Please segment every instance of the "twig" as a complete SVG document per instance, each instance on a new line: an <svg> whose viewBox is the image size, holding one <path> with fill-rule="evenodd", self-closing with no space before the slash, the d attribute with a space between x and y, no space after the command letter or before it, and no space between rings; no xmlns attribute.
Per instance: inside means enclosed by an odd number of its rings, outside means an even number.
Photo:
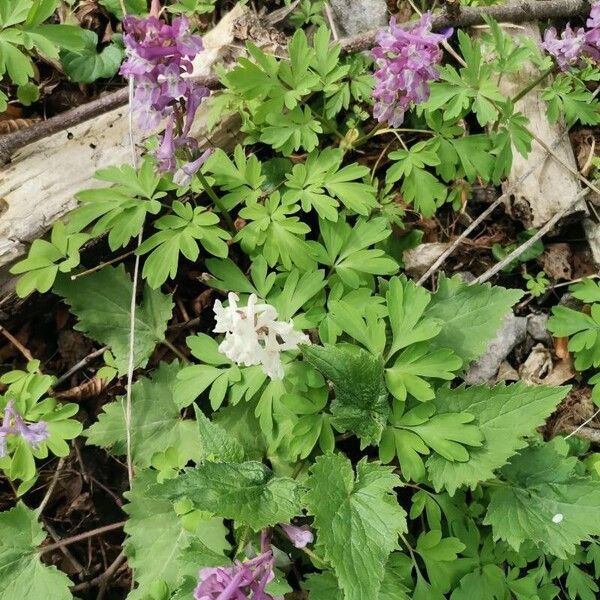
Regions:
<svg viewBox="0 0 600 600"><path fill-rule="evenodd" d="M28 349L15 337L7 330L0 324L0 333L19 351L28 362L34 361L34 358Z"/></svg>
<svg viewBox="0 0 600 600"><path fill-rule="evenodd" d="M557 224L561 218L567 214L574 204L578 202L588 194L590 190L587 187L578 193L570 203L565 206L562 210L558 212L541 228L534 235L499 262L475 279L471 284L484 283L521 255L553 228Z"/></svg>
<svg viewBox="0 0 600 600"><path fill-rule="evenodd" d="M335 20L331 10L330 3L327 1L324 6L326 15L332 34L334 40L337 41L339 40L339 36L335 22Z"/></svg>
<svg viewBox="0 0 600 600"><path fill-rule="evenodd" d="M93 273L105 267L125 259L135 253L135 250L131 250L112 259L105 262L100 263L97 265L84 271L75 274L70 277L71 281L75 280L79 278Z"/></svg>
<svg viewBox="0 0 600 600"><path fill-rule="evenodd" d="M69 561L78 573L85 573L86 569L73 555L66 546L61 546L58 548ZM57 533L51 525L44 520L44 525L50 535L55 542L60 543L60 539Z"/></svg>
<svg viewBox="0 0 600 600"><path fill-rule="evenodd" d="M39 506L37 511L40 516L50 499L53 493L58 481L61 472L65 462L64 458L60 458L58 464L54 473L50 484L43 499Z"/></svg>
<svg viewBox="0 0 600 600"><path fill-rule="evenodd" d="M107 525L73 536L63 539L56 543L37 548L38 553L42 554L65 547L74 543L111 531L122 528L126 523L126 521L119 522Z"/></svg>
<svg viewBox="0 0 600 600"><path fill-rule="evenodd" d="M108 567L106 571L89 581L80 583L70 588L72 592L79 592L94 587L98 587L108 582L118 570L121 565L126 559L125 551L123 550Z"/></svg>
<svg viewBox="0 0 600 600"><path fill-rule="evenodd" d="M433 29L437 30L452 26L457 27L466 27L484 23L484 15L488 15L496 20L517 23L544 19L567 18L589 12L590 6L588 0L548 0L541 2L534 0L524 0L515 5L503 5L487 7L462 7L457 19L451 19L444 13L434 15L432 23ZM25 146L127 104L129 90L125 87L118 90L32 126L0 137L0 165L8 163L15 152ZM370 49L375 43L377 29L354 36L341 39L342 51L346 54ZM220 88L220 81L214 74L206 77L195 78L198 83L212 89Z"/></svg>
<svg viewBox="0 0 600 600"><path fill-rule="evenodd" d="M55 388L59 386L75 373L86 366L96 358L101 355L107 350L109 349L109 346L104 346L99 349L92 352L82 359L72 367L64 374L59 378L53 387Z"/></svg>
<svg viewBox="0 0 600 600"><path fill-rule="evenodd" d="M587 427L585 426L599 414L600 414L600 409L589 419L587 420L581 425L577 427L571 426L567 428L571 432L565 437L568 438L574 435L588 440L595 443L600 443L600 430L598 429Z"/></svg>

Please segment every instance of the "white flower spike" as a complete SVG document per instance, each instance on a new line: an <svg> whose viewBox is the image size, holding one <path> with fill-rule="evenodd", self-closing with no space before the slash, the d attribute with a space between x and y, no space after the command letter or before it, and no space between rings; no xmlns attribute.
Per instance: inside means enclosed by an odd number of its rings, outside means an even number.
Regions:
<svg viewBox="0 0 600 600"><path fill-rule="evenodd" d="M277 321L278 313L274 306L264 303L257 303L257 297L254 293L249 296L246 307L238 307L239 297L234 293L228 293L229 305L224 308L220 300L215 301L214 310L216 320L215 333L225 333L225 337L218 350L238 365L249 366L260 364L264 372L272 379L284 379L284 370L280 355L282 351L298 349L300 343L310 343L307 335L294 329L292 321L287 322Z"/></svg>

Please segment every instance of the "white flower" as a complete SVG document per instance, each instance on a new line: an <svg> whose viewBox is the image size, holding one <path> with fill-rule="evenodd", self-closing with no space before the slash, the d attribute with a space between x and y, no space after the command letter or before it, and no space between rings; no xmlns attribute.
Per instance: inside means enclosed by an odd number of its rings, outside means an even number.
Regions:
<svg viewBox="0 0 600 600"><path fill-rule="evenodd" d="M238 365L249 366L261 364L264 372L272 379L284 379L284 370L280 355L282 351L296 350L301 343L310 343L307 335L294 329L292 321L287 322L277 321L278 313L274 306L264 303L257 303L256 294L250 294L246 307L238 307L239 297L233 293L228 293L229 304L225 309L219 299L214 303L214 310L216 320L215 333L225 333L225 337L218 350Z"/></svg>

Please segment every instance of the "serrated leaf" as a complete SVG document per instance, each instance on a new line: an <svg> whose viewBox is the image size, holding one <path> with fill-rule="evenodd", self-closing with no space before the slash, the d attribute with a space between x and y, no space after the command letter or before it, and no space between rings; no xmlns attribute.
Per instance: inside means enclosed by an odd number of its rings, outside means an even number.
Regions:
<svg viewBox="0 0 600 600"><path fill-rule="evenodd" d="M292 479L275 476L271 470L261 463L250 461L238 464L226 463L208 463L187 470L176 479L170 480L155 488L155 496L175 500L186 496L193 501L197 508L225 518L233 519L240 523L244 523L256 530L282 522L286 523L301 512L298 484Z"/></svg>
<svg viewBox="0 0 600 600"><path fill-rule="evenodd" d="M131 434L132 456L134 463L142 467L149 467L154 454L172 446L188 459L199 460L201 451L197 426L194 420L183 420L173 399L173 390L180 367L177 361L171 364L161 362L159 367L153 374L151 379L140 377L132 387L131 420ZM97 422L86 430L87 443L111 449L115 455L124 455L126 451L125 400L121 397L115 401L105 404Z"/></svg>
<svg viewBox="0 0 600 600"><path fill-rule="evenodd" d="M96 341L111 347L119 373L123 374L127 371L129 350L130 308L132 289L132 283L123 266L115 267L108 266L97 272L72 282L68 277L59 278L54 286L53 291L61 296L69 306L72 313L78 317L78 322L74 328L84 333ZM134 364L136 368L145 366L157 343L163 341L168 321L171 317L173 304L170 296L151 289L146 286L142 303L137 307L135 321L135 341Z"/></svg>
<svg viewBox="0 0 600 600"><path fill-rule="evenodd" d="M385 567L391 553L397 546L399 534L406 531L406 514L399 504L393 490L401 484L399 478L392 473L392 469L362 460L356 465L356 477L350 461L342 455L329 454L317 458L307 483L309 490L305 497L309 514L313 515L318 538L318 547L324 551L324 557L333 567L346 600L372 600L380 590L385 574Z"/></svg>
<svg viewBox="0 0 600 600"><path fill-rule="evenodd" d="M187 577L193 577L196 581L199 568L226 564L230 561L223 553L230 548L226 540L227 530L221 519L215 518L202 521L195 531L185 529L171 502L153 497L148 494L148 489L155 481L155 473L149 470L141 472L136 476L131 491L125 493L128 502L123 509L129 516L124 529L128 536L124 546L130 567L134 570L137 588L128 599L133 600L141 600L146 597L154 581L162 580L174 590ZM186 551L192 547L194 551L195 563L186 560Z"/></svg>
<svg viewBox="0 0 600 600"><path fill-rule="evenodd" d="M41 562L37 549L46 536L35 512L19 502L13 509L0 513L0 600L38 600L45 598L56 600L71 600L73 597L69 589L72 584L66 575L53 566L47 566Z"/></svg>
<svg viewBox="0 0 600 600"><path fill-rule="evenodd" d="M361 439L361 448L378 443L389 413L388 393L383 378L383 362L381 357L377 357L360 348L327 345L323 347L312 345L301 348L305 359L334 384L335 398L331 404L331 412L334 418L334 425L342 431L351 430Z"/></svg>
<svg viewBox="0 0 600 600"><path fill-rule="evenodd" d="M578 544L600 534L600 523L596 517L600 508L600 481L579 475L577 471L577 457L566 457L567 447L560 440L542 445L526 448L516 455L502 470L501 475L506 484L491 491L491 498L484 523L492 526L494 539L506 540L516 551L524 541L532 541L542 552L564 558L574 553Z"/></svg>
<svg viewBox="0 0 600 600"><path fill-rule="evenodd" d="M198 407L194 405L195 414L198 427L202 460L208 460L214 462L223 462L238 463L243 461L244 457L244 448L237 439L229 435L226 430L206 417Z"/></svg>
<svg viewBox="0 0 600 600"><path fill-rule="evenodd" d="M469 460L465 462L451 462L436 453L427 460L428 475L437 490L445 489L452 496L459 487L466 486L473 488L480 482L493 478L495 470L505 465L509 458L526 445L525 436L533 434L536 428L542 424L568 392L569 387L529 386L520 382L509 386L497 385L493 387L479 386L450 389L446 387L440 388L432 402L440 415L465 412L475 416L473 423L479 427L483 436L483 445L469 450Z"/></svg>
<svg viewBox="0 0 600 600"><path fill-rule="evenodd" d="M438 319L442 326L440 333L430 341L430 348L451 348L453 352L463 359L465 366L481 355L487 347L489 341L493 339L511 308L523 295L522 290L513 290L487 284L468 285L460 281L459 277L441 278L437 292L432 295L432 299L423 316L434 319Z"/></svg>

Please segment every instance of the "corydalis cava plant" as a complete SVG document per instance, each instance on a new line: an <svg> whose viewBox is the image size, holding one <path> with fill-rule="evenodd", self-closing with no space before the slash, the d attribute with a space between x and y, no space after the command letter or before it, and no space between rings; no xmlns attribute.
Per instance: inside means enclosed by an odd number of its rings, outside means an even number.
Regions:
<svg viewBox="0 0 600 600"><path fill-rule="evenodd" d="M560 37L554 27L547 29L544 34L544 38L541 47L549 53L555 60L558 66L562 71L566 71L571 67L580 65L584 57L588 57L595 61L600 60L600 1L592 6L589 18L586 23L587 30L582 27L574 30L568 22Z"/></svg>
<svg viewBox="0 0 600 600"><path fill-rule="evenodd" d="M235 293L228 293L229 306L224 307L219 299L214 303L214 311L216 319L215 333L225 333L225 337L218 350L238 365L250 366L260 364L264 372L272 379L281 379L285 376L280 352L299 349L297 345L310 342L307 335L294 329L292 321L286 322L278 321L278 312L274 306L264 303L257 303L257 297L254 293L249 296L246 308L238 306L239 298Z"/></svg>
<svg viewBox="0 0 600 600"><path fill-rule="evenodd" d="M374 116L379 122L387 122L393 127L398 127L403 123L405 114L411 105L425 102L429 97L429 82L438 79L439 75L437 68L443 54L439 45L451 35L451 30L441 34L431 32L431 13L425 13L417 24L410 28L404 28L397 25L395 17L390 18L389 29L380 32L377 37L378 46L371 50L376 63L375 79L376 83L373 95L375 99Z"/></svg>
<svg viewBox="0 0 600 600"><path fill-rule="evenodd" d="M124 36L127 58L121 68L121 74L133 79L135 87L132 109L136 115L140 127L145 130L155 130L164 119L165 129L155 153L159 170L163 172L171 172L177 170L177 157L183 158L184 163L175 173L175 182L186 186L208 156L209 150L199 154L197 141L189 135L197 109L210 92L205 86L199 85L190 78L193 68L192 60L204 49L201 37L190 33L190 22L184 17L175 18L170 26L153 16L142 18L127 16L123 22L125 32Z"/></svg>

